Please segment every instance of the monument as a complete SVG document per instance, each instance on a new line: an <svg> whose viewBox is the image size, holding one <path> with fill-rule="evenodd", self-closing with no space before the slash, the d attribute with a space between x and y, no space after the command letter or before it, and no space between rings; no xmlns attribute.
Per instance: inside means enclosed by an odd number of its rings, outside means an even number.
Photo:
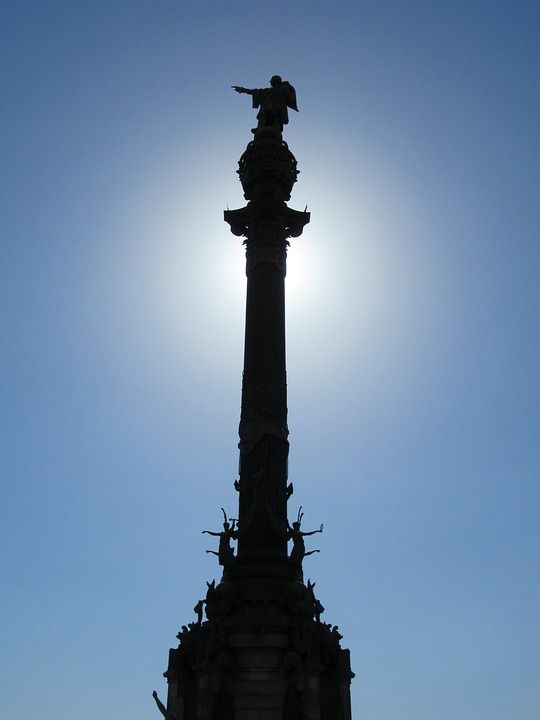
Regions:
<svg viewBox="0 0 540 720"><path fill-rule="evenodd" d="M276 75L271 78L269 88L254 89L232 86L239 93L249 94L258 113L252 139L240 159L238 172L247 204L239 209L225 211L224 217L234 235L245 238L247 289L243 378L239 435L239 478L233 484L238 496L238 518L229 518L223 508L223 530L202 530L217 539L217 548L206 551L215 554L222 569L220 581L207 582L206 596L194 605L195 618L178 632L179 645L171 650L165 676L168 686L166 705L153 693L157 706L167 720L351 720L350 683L352 676L348 650L341 648L338 627L320 619L325 609L314 593L315 582L304 582L303 559L319 549L306 550L305 538L323 532L323 525L305 532L301 507L290 524L287 509L294 487L288 480L288 444L285 345L285 290L286 256L290 238L300 236L311 215L286 206L298 174L297 161L282 138L283 126L288 123L288 109L297 110L295 87Z"/></svg>

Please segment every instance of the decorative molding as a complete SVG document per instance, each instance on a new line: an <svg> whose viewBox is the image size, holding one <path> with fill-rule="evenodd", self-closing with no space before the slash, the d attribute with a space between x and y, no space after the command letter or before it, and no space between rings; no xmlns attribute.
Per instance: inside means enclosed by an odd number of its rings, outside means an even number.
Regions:
<svg viewBox="0 0 540 720"><path fill-rule="evenodd" d="M284 278L286 274L286 247L264 246L250 246L246 251L246 275L248 275L258 263L269 263L274 264L283 274Z"/></svg>

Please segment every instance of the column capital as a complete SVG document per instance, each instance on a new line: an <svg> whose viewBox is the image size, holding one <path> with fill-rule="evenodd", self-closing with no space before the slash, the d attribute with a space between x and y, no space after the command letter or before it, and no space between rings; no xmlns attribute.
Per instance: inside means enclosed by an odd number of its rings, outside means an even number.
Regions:
<svg viewBox="0 0 540 720"><path fill-rule="evenodd" d="M224 220L230 225L232 234L245 237L247 246L284 247L288 246L288 238L301 236L304 227L310 220L310 213L294 210L286 205L299 172L297 168L297 161L285 142L273 137L251 141L240 159L238 173L248 204L242 208L224 211Z"/></svg>

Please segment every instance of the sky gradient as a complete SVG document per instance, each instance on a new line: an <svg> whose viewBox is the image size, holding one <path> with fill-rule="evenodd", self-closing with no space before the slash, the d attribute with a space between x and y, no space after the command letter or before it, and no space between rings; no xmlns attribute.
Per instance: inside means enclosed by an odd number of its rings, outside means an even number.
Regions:
<svg viewBox="0 0 540 720"><path fill-rule="evenodd" d="M229 86L262 87L277 72L296 86L299 106L284 134L301 172L289 206L311 211L311 223L291 245L287 283L287 337L292 515L302 504L306 529L326 526L310 547L322 549L303 564L326 610L323 620L339 625L356 674L352 687L353 720L537 720L540 715L540 510L540 330L539 311L540 5L532 2L322 2L4 1L1 8L2 116L0 287L2 406L0 540L0 716L14 720L144 720L158 717L150 692L166 693L162 673L179 627L194 619L193 606L220 572L203 529L218 529L222 506L235 514L245 280L243 247L223 221L223 210L245 204L235 169L256 121L248 99Z"/></svg>

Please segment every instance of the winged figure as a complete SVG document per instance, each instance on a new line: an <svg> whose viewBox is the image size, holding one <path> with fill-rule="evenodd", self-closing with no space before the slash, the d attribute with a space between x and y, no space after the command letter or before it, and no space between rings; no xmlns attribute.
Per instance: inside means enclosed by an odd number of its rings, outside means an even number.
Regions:
<svg viewBox="0 0 540 720"><path fill-rule="evenodd" d="M287 81L283 81L279 75L274 75L270 80L270 88L250 89L239 86L232 86L237 92L251 95L253 107L259 109L257 116L258 124L257 128L253 129L253 133L265 127L281 133L284 125L289 123L288 108L298 111L295 88Z"/></svg>

